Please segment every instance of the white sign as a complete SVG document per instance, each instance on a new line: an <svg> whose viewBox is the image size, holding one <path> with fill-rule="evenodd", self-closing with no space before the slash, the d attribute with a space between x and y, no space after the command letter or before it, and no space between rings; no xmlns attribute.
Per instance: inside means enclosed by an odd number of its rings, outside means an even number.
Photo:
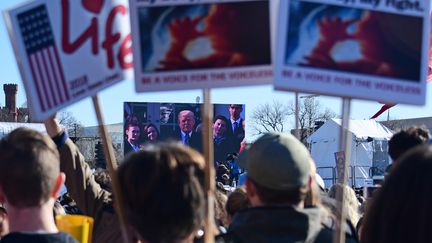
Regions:
<svg viewBox="0 0 432 243"><path fill-rule="evenodd" d="M137 92L236 86L260 84L270 84L273 79L271 63L270 11L268 0L227 0L223 1L207 0L196 1L182 0L132 0L130 1L136 86Z"/></svg>
<svg viewBox="0 0 432 243"><path fill-rule="evenodd" d="M31 113L32 119L40 121L50 116L60 109L86 97L94 95L100 90L132 76L132 57L129 13L127 0L113 0L109 1L99 0L63 0L59 1L45 0L36 0L10 10L4 11L5 20L23 80Z"/></svg>
<svg viewBox="0 0 432 243"><path fill-rule="evenodd" d="M278 89L374 100L386 103L400 103L421 105L425 104L427 74L428 70L429 21L429 1L411 0L376 0L372 1L356 0L293 0L280 2L278 25L277 53L275 68L275 88Z"/></svg>

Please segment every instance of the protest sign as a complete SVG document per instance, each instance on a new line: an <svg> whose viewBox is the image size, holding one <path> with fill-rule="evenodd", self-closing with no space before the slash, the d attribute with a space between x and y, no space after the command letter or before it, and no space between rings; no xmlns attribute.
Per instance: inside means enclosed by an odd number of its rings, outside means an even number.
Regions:
<svg viewBox="0 0 432 243"><path fill-rule="evenodd" d="M200 1L178 0L130 0L131 14L131 24L133 36L134 67L137 92L236 86L271 83L272 79L271 55L270 16L269 1L264 0L231 0L227 1L205 0Z"/></svg>
<svg viewBox="0 0 432 243"><path fill-rule="evenodd" d="M63 108L83 98L94 95L102 89L132 76L132 56L128 4L127 0L114 0L110 1L96 0L75 1L69 0L54 1L44 0L35 0L12 9L4 11L4 16L26 91L31 115L33 120L43 120Z"/></svg>
<svg viewBox="0 0 432 243"><path fill-rule="evenodd" d="M280 2L278 25L277 54L275 64L275 88L279 89L373 100L385 103L398 103L422 105L425 103L427 74L428 70L429 22L429 1L401 0L384 1L378 0L373 1L357 0L310 0L306 1L298 0Z"/></svg>

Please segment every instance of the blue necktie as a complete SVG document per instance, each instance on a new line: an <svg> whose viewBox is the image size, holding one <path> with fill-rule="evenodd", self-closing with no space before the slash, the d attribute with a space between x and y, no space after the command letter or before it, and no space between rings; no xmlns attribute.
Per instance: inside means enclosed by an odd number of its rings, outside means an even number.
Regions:
<svg viewBox="0 0 432 243"><path fill-rule="evenodd" d="M233 133L236 134L238 130L238 126L239 126L238 122L234 122L233 125L234 123L234 129Z"/></svg>
<svg viewBox="0 0 432 243"><path fill-rule="evenodd" d="M190 145L190 137L188 133L186 134L185 135L185 143L183 144L187 145Z"/></svg>

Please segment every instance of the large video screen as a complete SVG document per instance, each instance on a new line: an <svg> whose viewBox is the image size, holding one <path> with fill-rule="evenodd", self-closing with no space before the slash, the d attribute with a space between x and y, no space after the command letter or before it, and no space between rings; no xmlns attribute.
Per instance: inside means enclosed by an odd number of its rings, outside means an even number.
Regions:
<svg viewBox="0 0 432 243"><path fill-rule="evenodd" d="M140 150L152 143L163 141L178 141L193 148L199 152L203 152L202 133L201 104L197 103L164 103L124 102L124 154ZM245 104L214 104L214 116L212 130L214 145L214 160L216 164L225 161L234 154L239 152L242 143L245 137Z"/></svg>

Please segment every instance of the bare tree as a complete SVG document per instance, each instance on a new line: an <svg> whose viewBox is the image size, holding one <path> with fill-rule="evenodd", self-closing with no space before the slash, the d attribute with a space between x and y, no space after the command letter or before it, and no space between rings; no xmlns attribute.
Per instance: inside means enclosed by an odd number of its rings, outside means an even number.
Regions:
<svg viewBox="0 0 432 243"><path fill-rule="evenodd" d="M72 112L68 111L63 111L59 113L58 112L57 119L58 119L60 124L66 128L70 136L74 137L78 137L81 133L83 128L83 125L73 116Z"/></svg>
<svg viewBox="0 0 432 243"><path fill-rule="evenodd" d="M253 111L251 118L251 122L254 135L258 135L274 131L279 132L283 132L289 117L293 114L289 106L277 100L273 100L272 104L268 103L262 104L257 107Z"/></svg>
<svg viewBox="0 0 432 243"><path fill-rule="evenodd" d="M336 117L336 114L328 108L323 109L319 101L318 101L313 97L307 97L304 99L300 99L299 106L299 123L300 141L307 145L306 139L309 135L315 131L316 122L324 122L332 118ZM290 107L290 111L295 114L295 106L293 103Z"/></svg>

